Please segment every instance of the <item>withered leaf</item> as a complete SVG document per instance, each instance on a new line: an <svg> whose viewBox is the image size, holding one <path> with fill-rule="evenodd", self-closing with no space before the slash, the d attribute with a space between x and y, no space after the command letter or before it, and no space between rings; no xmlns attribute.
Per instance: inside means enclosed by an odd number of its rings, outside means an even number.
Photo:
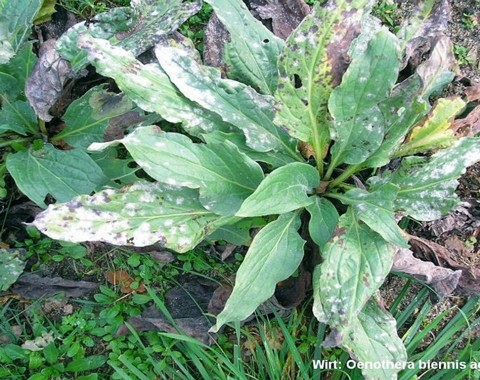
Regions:
<svg viewBox="0 0 480 380"><path fill-rule="evenodd" d="M28 299L48 297L58 293L63 293L68 297L81 297L96 289L100 285L96 283L85 281L78 281L68 280L58 277L51 278L47 277L42 277L33 273L29 273L21 276L12 288L12 291Z"/></svg>
<svg viewBox="0 0 480 380"><path fill-rule="evenodd" d="M285 40L300 23L303 19L310 11L309 6L302 0L287 0L283 1L273 0L254 0L249 2L252 8L262 20L271 20L273 32L275 35Z"/></svg>
<svg viewBox="0 0 480 380"><path fill-rule="evenodd" d="M62 93L63 87L72 72L70 65L66 60L62 59L55 49L56 39L50 39L41 46L39 59L33 69L32 73L26 83L25 93L30 104L39 118L45 121L49 121L54 117L48 112L60 97Z"/></svg>
<svg viewBox="0 0 480 380"><path fill-rule="evenodd" d="M469 295L476 295L480 294L480 269L478 268L458 263L452 256L451 252L447 249L439 244L416 236L410 236L410 244L417 255L431 261L436 261L441 266L461 273L461 276L459 277L458 290L462 293Z"/></svg>
<svg viewBox="0 0 480 380"><path fill-rule="evenodd" d="M412 252L409 249L401 248L396 253L394 257L394 263L392 269L392 271L402 272L410 275L416 279L429 285L433 288L439 297L444 297L449 295L454 291L458 284L461 275L461 271L456 271L438 266L428 261L424 261L414 257Z"/></svg>

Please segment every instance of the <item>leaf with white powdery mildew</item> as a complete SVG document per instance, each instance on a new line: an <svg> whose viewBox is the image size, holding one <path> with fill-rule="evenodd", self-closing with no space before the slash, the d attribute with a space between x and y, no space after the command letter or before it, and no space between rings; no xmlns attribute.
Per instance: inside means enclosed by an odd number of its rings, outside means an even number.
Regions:
<svg viewBox="0 0 480 380"><path fill-rule="evenodd" d="M402 341L398 336L397 331L395 318L382 307L372 298L365 306L359 314L357 319L353 324L349 333L345 335L341 347L348 351L357 361L365 364L374 363L381 363L381 366L371 366L365 365L362 369L362 373L366 379L395 379L407 360L407 353Z"/></svg>
<svg viewBox="0 0 480 380"><path fill-rule="evenodd" d="M384 240L380 235L358 220L353 209L349 208L346 213L340 217L339 224L334 236L321 252L324 261L316 267L313 277L314 283L314 314L320 322L328 323L331 328L339 332L339 342L343 332L347 332L358 316L365 304L383 283L393 264L394 249L392 245Z"/></svg>
<svg viewBox="0 0 480 380"><path fill-rule="evenodd" d="M18 51L27 40L31 33L31 28L35 17L42 5L42 0L18 0L14 1L7 0L0 2L0 64L7 63Z"/></svg>
<svg viewBox="0 0 480 380"><path fill-rule="evenodd" d="M320 180L318 172L315 168L307 164L299 163L290 163L273 171L263 180L253 194L248 197L242 204L236 215L243 217L259 216L284 213L305 207L312 203L312 199L306 195L318 186Z"/></svg>
<svg viewBox="0 0 480 380"><path fill-rule="evenodd" d="M233 291L225 306L224 310L217 316L217 324L210 330L216 333L225 323L244 320L253 313L258 306L273 295L277 283L291 276L300 264L304 254L303 248L305 243L297 231L301 224L299 214L295 212L281 215L276 221L272 222L262 229L255 237L237 273Z"/></svg>
<svg viewBox="0 0 480 380"><path fill-rule="evenodd" d="M81 150L62 151L54 148L51 144L47 144L38 150L23 151L8 155L6 163L8 171L13 177L18 188L28 197L41 207L46 207L44 200L48 193L59 202L65 202L80 194L88 194L108 181L100 169L87 153Z"/></svg>
<svg viewBox="0 0 480 380"><path fill-rule="evenodd" d="M32 224L42 232L54 239L73 242L92 241L103 241L114 245L146 246L158 242L169 248L179 252L185 252L193 248L208 234L223 224L232 222L234 218L218 216L203 208L198 199L198 191L190 189L174 187L157 183L139 182L118 190L107 189L90 196L80 196L67 203L50 205L47 209L38 215Z"/></svg>
<svg viewBox="0 0 480 380"><path fill-rule="evenodd" d="M339 83L347 65L344 59L350 44L360 31L362 18L365 12L369 9L372 2L367 0L360 0L348 1L329 1L324 7L319 4L314 6L311 14L307 16L287 40L286 46L279 58L278 67L280 77L275 97L278 101L276 106L278 111L275 117L275 123L294 137L306 142L310 142L317 152L321 147L325 147L330 139L328 113L327 109L328 99L334 87Z"/></svg>
<svg viewBox="0 0 480 380"><path fill-rule="evenodd" d="M156 0L136 0L131 2L131 7L117 7L103 13L97 14L86 27L86 22L78 23L61 36L57 44L57 49L62 57L70 61L74 71L78 71L89 63L87 55L84 51L78 49L78 42L81 35L86 34L96 38L102 38L107 43L129 51L133 56L137 56L154 46L159 39L176 31L183 22L200 10L201 4L195 1L186 3L181 0L160 1Z"/></svg>
<svg viewBox="0 0 480 380"><path fill-rule="evenodd" d="M227 141L221 144L195 144L187 136L175 133L165 133L155 126L140 127L123 139L105 143L95 143L88 149L93 150L101 150L106 147L120 143L124 145L138 164L153 178L162 183L200 189L200 200L206 209L224 215L234 215L244 200L253 192L263 179L263 171L257 163L241 152L231 143Z"/></svg>
<svg viewBox="0 0 480 380"><path fill-rule="evenodd" d="M480 160L480 138L461 138L450 147L440 151L427 159L419 157L408 157L403 160L400 169L393 173L387 174L381 179L376 178L375 187L386 182L390 182L400 187L395 202L395 210L402 210L412 217L422 221L431 221L437 219L451 211L458 203L458 198L455 192L458 185L457 179L464 173L466 168L472 165Z"/></svg>
<svg viewBox="0 0 480 380"><path fill-rule="evenodd" d="M225 45L224 57L227 65L227 74L231 79L236 79L257 89L264 94L272 94L277 84L277 59L284 45L283 41L268 30L259 20L255 19L241 0L206 0L213 8L217 16L229 31L231 41Z"/></svg>
<svg viewBox="0 0 480 380"><path fill-rule="evenodd" d="M392 184L388 183L371 192L358 188L350 190L342 195L336 195L334 196L346 205L350 205L353 209L358 219L364 222L374 231L378 233L387 241L401 247L408 248L408 239L397 224L394 213L394 202L397 196L398 188Z"/></svg>
<svg viewBox="0 0 480 380"><path fill-rule="evenodd" d="M273 107L271 103L272 98L260 95L247 85L232 80L222 79L220 71L214 68L200 65L182 50L174 48L157 46L155 52L160 64L172 81L186 97L217 114L226 122L231 124L242 130L246 137L247 145L255 150L262 152L273 150L284 152L301 161L301 156L297 153L294 141L282 130L273 124Z"/></svg>
<svg viewBox="0 0 480 380"><path fill-rule="evenodd" d="M331 166L335 167L342 163L355 164L363 163L381 144L384 136L384 117L377 103L387 98L396 82L400 65L400 53L399 40L386 29L382 28L369 42L366 50L358 52L356 48L352 53L352 62L344 76L341 85L335 88L329 100L329 109L334 119L333 128L333 138L335 142L331 150L332 156Z"/></svg>
<svg viewBox="0 0 480 380"><path fill-rule="evenodd" d="M119 47L111 45L108 41L94 38L86 34L79 37L79 46L87 52L92 64L100 74L114 79L117 86L133 101L142 109L149 112L155 112L171 123L182 123L185 130L192 135L198 135L202 133L223 128L221 119L213 113L201 108L195 103L184 97L172 83L161 67L157 64L143 64L135 58L133 54Z"/></svg>

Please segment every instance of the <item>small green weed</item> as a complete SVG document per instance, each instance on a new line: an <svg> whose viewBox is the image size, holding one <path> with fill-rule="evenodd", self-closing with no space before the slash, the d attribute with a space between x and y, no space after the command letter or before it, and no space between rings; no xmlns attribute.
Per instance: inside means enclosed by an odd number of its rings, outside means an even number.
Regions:
<svg viewBox="0 0 480 380"><path fill-rule="evenodd" d="M68 11L73 13L79 16L84 19L90 18L97 14L107 11L108 9L120 6L130 6L130 0L105 0L101 1L95 0L59 0L59 4Z"/></svg>
<svg viewBox="0 0 480 380"><path fill-rule="evenodd" d="M374 9L373 14L379 18L384 24L391 28L397 27L399 24L399 12L397 4L389 0L382 0Z"/></svg>
<svg viewBox="0 0 480 380"><path fill-rule="evenodd" d="M208 4L205 3L200 11L195 15L190 18L180 27L179 31L185 36L191 39L198 50L203 54L204 44L204 38L205 28L208 22L213 11L212 7Z"/></svg>
<svg viewBox="0 0 480 380"><path fill-rule="evenodd" d="M454 52L459 64L464 65L470 65L474 63L473 59L470 55L470 52L468 48L462 45L455 45L454 48Z"/></svg>
<svg viewBox="0 0 480 380"><path fill-rule="evenodd" d="M477 18L473 15L469 13L463 13L462 17L461 22L465 29L471 31L478 25L478 21Z"/></svg>

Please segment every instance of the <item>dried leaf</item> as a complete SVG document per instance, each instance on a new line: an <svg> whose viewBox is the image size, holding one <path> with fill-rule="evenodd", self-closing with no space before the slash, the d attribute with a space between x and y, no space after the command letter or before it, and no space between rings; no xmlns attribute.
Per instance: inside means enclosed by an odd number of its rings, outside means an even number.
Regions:
<svg viewBox="0 0 480 380"><path fill-rule="evenodd" d="M27 81L25 92L31 106L32 106L39 118L45 121L49 121L54 117L49 114L49 110L56 102L60 97L64 85L72 71L70 65L66 60L62 59L55 49L56 39L50 39L44 43L41 47L39 59Z"/></svg>
<svg viewBox="0 0 480 380"><path fill-rule="evenodd" d="M460 137L468 137L468 136L472 137L476 135L480 132L480 105L478 105L472 110L471 110L465 118L455 120L451 129L454 131L455 136Z"/></svg>
<svg viewBox="0 0 480 380"><path fill-rule="evenodd" d="M310 11L310 7L302 0L288 0L284 1L268 0L255 0L250 1L250 5L258 14L262 20L271 20L273 32L275 35L285 40L307 15Z"/></svg>
<svg viewBox="0 0 480 380"><path fill-rule="evenodd" d="M204 52L204 64L215 67L224 67L225 64L223 56L224 45L230 41L230 35L228 31L215 14L213 14L210 19L208 23L205 31Z"/></svg>
<svg viewBox="0 0 480 380"><path fill-rule="evenodd" d="M480 84L475 84L465 89L465 95L467 96L467 100L468 102L472 102L480 100Z"/></svg>
<svg viewBox="0 0 480 380"><path fill-rule="evenodd" d="M438 266L429 261L425 261L415 258L409 249L401 248L395 253L392 271L405 273L410 275L416 279L425 283L431 286L439 297L444 297L449 295L454 291L457 286L462 273L462 272L458 270L456 271Z"/></svg>
<svg viewBox="0 0 480 380"><path fill-rule="evenodd" d="M410 236L410 242L413 250L419 255L430 261L435 261L440 265L456 271L461 271L461 275L459 279L458 287L461 292L468 295L480 295L480 269L462 264L460 264L454 259L453 259L450 251L444 247L434 242L414 236Z"/></svg>
<svg viewBox="0 0 480 380"><path fill-rule="evenodd" d="M129 294L133 292L142 293L146 291L143 281L140 281L138 287L132 289L131 285L135 282L135 278L130 275L129 273L124 270L119 270L117 271L108 271L106 274L106 278L109 283L116 286L119 286L121 293L125 294Z"/></svg>
<svg viewBox="0 0 480 380"><path fill-rule="evenodd" d="M35 298L48 297L58 293L63 293L68 297L81 297L96 289L99 285L93 282L68 280L58 277L50 278L46 277L42 277L36 274L30 273L21 276L11 290L25 298L30 299Z"/></svg>

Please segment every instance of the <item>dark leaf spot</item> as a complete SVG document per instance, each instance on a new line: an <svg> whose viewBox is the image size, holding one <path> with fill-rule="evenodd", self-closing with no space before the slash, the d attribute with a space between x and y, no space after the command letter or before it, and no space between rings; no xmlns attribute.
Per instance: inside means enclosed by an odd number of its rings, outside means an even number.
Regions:
<svg viewBox="0 0 480 380"><path fill-rule="evenodd" d="M296 89L301 88L303 84L301 78L298 76L300 75L294 74L293 80L294 82L294 86Z"/></svg>

